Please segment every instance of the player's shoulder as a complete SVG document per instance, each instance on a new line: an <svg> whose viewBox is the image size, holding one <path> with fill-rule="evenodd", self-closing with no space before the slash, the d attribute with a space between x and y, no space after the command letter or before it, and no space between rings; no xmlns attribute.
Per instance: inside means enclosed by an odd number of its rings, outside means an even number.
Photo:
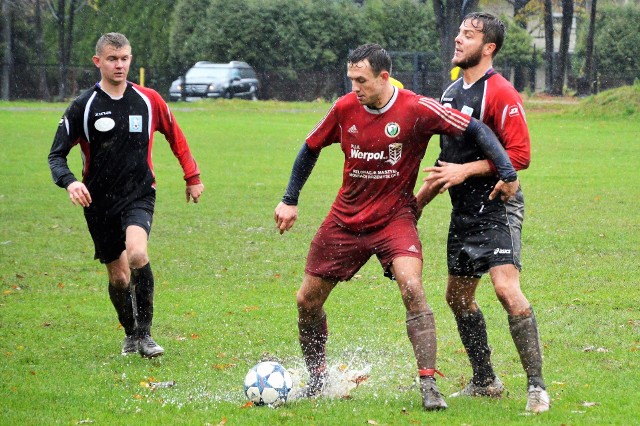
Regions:
<svg viewBox="0 0 640 426"><path fill-rule="evenodd" d="M160 102L164 103L164 101L161 96L158 92L151 88L145 87L138 84L137 83L129 82L129 83L134 90L143 95L156 102L160 101Z"/></svg>
<svg viewBox="0 0 640 426"><path fill-rule="evenodd" d="M487 84L493 89L493 93L499 95L507 94L512 95L519 97L519 94L511 82L502 75L498 73L494 73L487 80Z"/></svg>

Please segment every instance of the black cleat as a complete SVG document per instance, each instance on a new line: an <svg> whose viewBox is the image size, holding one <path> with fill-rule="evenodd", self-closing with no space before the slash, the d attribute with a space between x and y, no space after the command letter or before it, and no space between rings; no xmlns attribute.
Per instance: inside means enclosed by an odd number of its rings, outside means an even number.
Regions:
<svg viewBox="0 0 640 426"><path fill-rule="evenodd" d="M149 335L148 335L138 339L138 351L142 357L149 358L160 356L164 354L164 349L155 342Z"/></svg>
<svg viewBox="0 0 640 426"><path fill-rule="evenodd" d="M125 355L138 352L138 341L134 336L126 335L123 343L121 355Z"/></svg>

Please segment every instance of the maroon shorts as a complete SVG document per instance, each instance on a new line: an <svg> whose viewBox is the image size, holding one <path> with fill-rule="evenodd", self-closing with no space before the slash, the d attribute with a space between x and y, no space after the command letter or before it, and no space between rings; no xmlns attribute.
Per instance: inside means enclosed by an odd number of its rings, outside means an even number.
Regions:
<svg viewBox="0 0 640 426"><path fill-rule="evenodd" d="M312 241L306 264L305 273L331 281L346 281L352 278L365 263L370 259L372 255L376 255L384 270L384 275L392 279L394 278L390 270L393 260L398 257L412 257L422 259L422 249L417 230L415 217L410 211L396 217L383 228L368 232L353 232L339 225L331 213L327 217L320 227Z"/></svg>

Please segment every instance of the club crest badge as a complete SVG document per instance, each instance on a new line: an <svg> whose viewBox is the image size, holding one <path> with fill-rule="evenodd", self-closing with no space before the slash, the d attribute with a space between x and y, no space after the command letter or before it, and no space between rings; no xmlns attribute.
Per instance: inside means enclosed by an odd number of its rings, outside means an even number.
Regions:
<svg viewBox="0 0 640 426"><path fill-rule="evenodd" d="M101 132L105 132L109 131L115 127L115 121L109 117L103 117L95 121L94 126L97 130Z"/></svg>
<svg viewBox="0 0 640 426"><path fill-rule="evenodd" d="M142 116L138 115L130 115L129 118L129 131L132 132L142 132Z"/></svg>
<svg viewBox="0 0 640 426"><path fill-rule="evenodd" d="M400 159L402 155L402 144L400 143L394 143L389 145L389 157L387 161L386 159L386 162L392 164L390 165L395 165Z"/></svg>
<svg viewBox="0 0 640 426"><path fill-rule="evenodd" d="M391 122L386 124L385 129L385 133L388 137L393 138L397 137L400 133L400 127L397 123L393 122Z"/></svg>

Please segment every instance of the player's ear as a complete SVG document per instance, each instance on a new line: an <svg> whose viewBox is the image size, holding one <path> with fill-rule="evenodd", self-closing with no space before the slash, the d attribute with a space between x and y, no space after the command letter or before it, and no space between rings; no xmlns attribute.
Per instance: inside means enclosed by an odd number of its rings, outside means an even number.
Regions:
<svg viewBox="0 0 640 426"><path fill-rule="evenodd" d="M385 82L389 81L390 75L389 71L383 70L379 73L379 77Z"/></svg>
<svg viewBox="0 0 640 426"><path fill-rule="evenodd" d="M484 52L486 55L493 56L493 52L494 52L496 48L496 44L494 43L486 43L484 46Z"/></svg>
<svg viewBox="0 0 640 426"><path fill-rule="evenodd" d="M92 58L92 60L96 67L100 68L100 57L96 55L95 54Z"/></svg>

